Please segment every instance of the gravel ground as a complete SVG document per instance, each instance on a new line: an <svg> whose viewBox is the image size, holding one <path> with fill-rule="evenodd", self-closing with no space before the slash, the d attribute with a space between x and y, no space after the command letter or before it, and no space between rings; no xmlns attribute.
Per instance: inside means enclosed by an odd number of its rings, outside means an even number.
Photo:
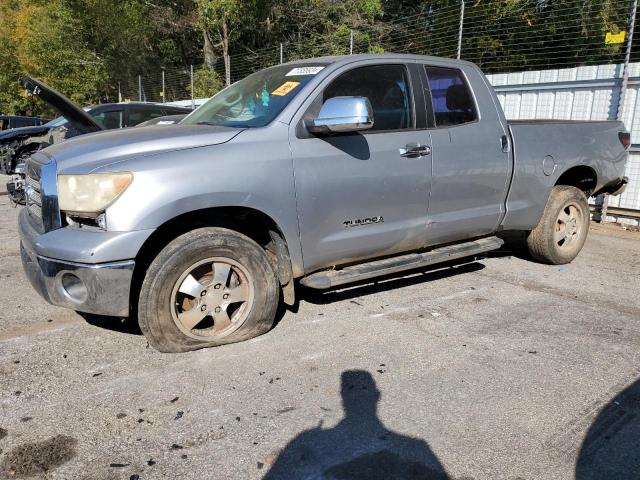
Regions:
<svg viewBox="0 0 640 480"><path fill-rule="evenodd" d="M422 272L323 294L302 292L298 312L287 311L272 332L248 342L184 354L166 355L152 350L133 325L113 319L86 317L47 304L34 293L21 271L16 228L17 210L10 207L6 195L0 199L0 478L99 479L191 478L252 479L263 478L410 479L640 479L640 234L603 227L593 229L583 252L570 266L543 266L503 252L467 265Z"/></svg>

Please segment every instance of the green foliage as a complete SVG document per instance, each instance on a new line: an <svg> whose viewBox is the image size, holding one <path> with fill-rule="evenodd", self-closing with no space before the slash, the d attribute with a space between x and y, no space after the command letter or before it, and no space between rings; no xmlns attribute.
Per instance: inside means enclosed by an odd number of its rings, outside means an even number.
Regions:
<svg viewBox="0 0 640 480"><path fill-rule="evenodd" d="M40 79L66 94L73 100L81 104L86 104L96 101L104 83L108 78L104 59L91 49L84 33L84 26L80 17L61 0L50 0L41 2L33 2L21 9L16 17L15 32L15 56L21 67L26 73Z"/></svg>
<svg viewBox="0 0 640 480"><path fill-rule="evenodd" d="M165 69L168 97L183 97L189 93L189 67L206 61L217 72L197 68L194 89L195 96L208 96L222 88L225 70L234 81L254 71L279 62L279 43L284 44L284 61L316 56L348 54L351 38L355 53L401 52L445 56L456 56L460 0L112 0L0 0L0 113L17 113L29 109L41 114L43 103L24 95L17 82L21 75L30 74L46 82L82 105L116 100L119 84L126 98L138 98L138 75L143 79L143 94L153 97L161 90L160 71ZM462 57L475 62L488 72L551 68L621 61L624 46L604 44L605 33L625 31L630 0L466 0Z"/></svg>
<svg viewBox="0 0 640 480"><path fill-rule="evenodd" d="M224 81L218 73L210 70L205 67L202 67L194 72L194 80L193 93L195 98L207 98L212 96L224 88Z"/></svg>
<svg viewBox="0 0 640 480"><path fill-rule="evenodd" d="M197 0L199 24L204 28L211 30L220 30L226 24L229 28L233 28L242 19L243 7L246 4L240 0Z"/></svg>
<svg viewBox="0 0 640 480"><path fill-rule="evenodd" d="M15 43L12 37L15 24L15 17L13 13L15 6L15 2L11 2L3 1L0 5L0 17L2 20L0 23L0 114L4 112L14 114L20 112L25 105L19 94L18 81L20 74L20 69L19 64L15 55Z"/></svg>

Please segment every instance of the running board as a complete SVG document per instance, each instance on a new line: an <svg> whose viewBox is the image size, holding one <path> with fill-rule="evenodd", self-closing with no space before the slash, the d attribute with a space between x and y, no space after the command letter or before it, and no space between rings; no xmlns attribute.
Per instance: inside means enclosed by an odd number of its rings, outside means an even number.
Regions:
<svg viewBox="0 0 640 480"><path fill-rule="evenodd" d="M422 253L415 253L354 265L338 270L326 270L315 273L301 279L300 283L307 287L315 289L326 289L362 280L445 262L498 249L503 245L504 241L497 237L489 237L477 240L438 248Z"/></svg>

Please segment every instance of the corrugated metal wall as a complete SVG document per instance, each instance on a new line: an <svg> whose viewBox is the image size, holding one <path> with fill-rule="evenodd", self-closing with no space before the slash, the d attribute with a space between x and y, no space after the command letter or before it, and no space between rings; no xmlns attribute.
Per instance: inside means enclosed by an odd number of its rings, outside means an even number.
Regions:
<svg viewBox="0 0 640 480"><path fill-rule="evenodd" d="M600 65L554 70L534 71L488 75L489 80L494 86L508 119L616 120L620 96L622 65ZM610 197L609 205L640 210L640 63L632 63L630 67L630 77L623 107L623 119L627 128L631 131L633 144L629 161L626 168L626 175L630 178L629 186L622 196Z"/></svg>

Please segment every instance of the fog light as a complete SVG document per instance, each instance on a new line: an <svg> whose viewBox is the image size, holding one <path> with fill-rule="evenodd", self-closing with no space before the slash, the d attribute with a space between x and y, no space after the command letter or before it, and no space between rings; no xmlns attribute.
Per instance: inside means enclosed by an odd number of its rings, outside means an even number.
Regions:
<svg viewBox="0 0 640 480"><path fill-rule="evenodd" d="M87 300L88 296L87 288L80 278L74 274L68 272L63 274L60 280L63 292L69 298L75 302L83 303Z"/></svg>

